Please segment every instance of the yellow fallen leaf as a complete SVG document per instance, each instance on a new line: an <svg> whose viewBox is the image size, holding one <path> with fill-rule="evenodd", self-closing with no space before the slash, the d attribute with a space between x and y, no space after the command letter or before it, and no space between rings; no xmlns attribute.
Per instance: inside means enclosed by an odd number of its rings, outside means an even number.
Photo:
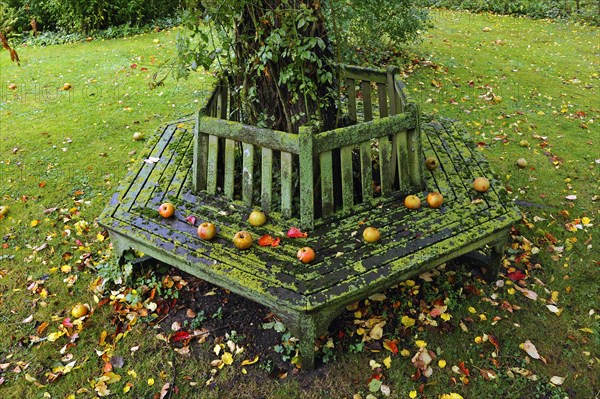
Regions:
<svg viewBox="0 0 600 399"><path fill-rule="evenodd" d="M123 393L128 393L131 389L133 386L133 384L131 383L127 383L123 388Z"/></svg>
<svg viewBox="0 0 600 399"><path fill-rule="evenodd" d="M593 334L593 330L590 328L581 328L578 330L586 333Z"/></svg>
<svg viewBox="0 0 600 399"><path fill-rule="evenodd" d="M62 265L60 269L62 273L67 273L71 272L72 269L71 266L67 265Z"/></svg>
<svg viewBox="0 0 600 399"><path fill-rule="evenodd" d="M31 382L37 381L37 379L29 374L30 373L26 373L25 376L26 381Z"/></svg>
<svg viewBox="0 0 600 399"><path fill-rule="evenodd" d="M391 356L389 356L383 360L383 364L389 369L391 366L391 361L392 363Z"/></svg>
<svg viewBox="0 0 600 399"><path fill-rule="evenodd" d="M96 238L99 242L103 242L105 238L103 234L99 233L98 233L96 237Z"/></svg>
<svg viewBox="0 0 600 399"><path fill-rule="evenodd" d="M583 217L581 220L581 221L583 225L587 225L590 224L591 220L589 217Z"/></svg>
<svg viewBox="0 0 600 399"><path fill-rule="evenodd" d="M442 313L440 316L441 319L445 321L449 321L452 317L450 314L446 313Z"/></svg>
<svg viewBox="0 0 600 399"><path fill-rule="evenodd" d="M438 362L438 367L443 368L445 368L447 364L447 363L444 359L440 359Z"/></svg>
<svg viewBox="0 0 600 399"><path fill-rule="evenodd" d="M136 374L135 370L128 370L127 374L133 377L133 378L137 378L137 372Z"/></svg>
<svg viewBox="0 0 600 399"><path fill-rule="evenodd" d="M48 339L49 342L54 342L60 338L60 337L64 335L64 332L54 332L49 334L47 339Z"/></svg>
<svg viewBox="0 0 600 399"><path fill-rule="evenodd" d="M241 364L241 366L244 366L254 364L259 360L259 356L257 354L253 360L245 359Z"/></svg>
<svg viewBox="0 0 600 399"><path fill-rule="evenodd" d="M383 334L383 328L382 328L385 323L378 323L380 324L376 324L372 329L369 334L369 337L375 340L378 340L382 338Z"/></svg>
<svg viewBox="0 0 600 399"><path fill-rule="evenodd" d="M449 394L444 394L439 397L441 399L464 399L460 394L456 393L451 393Z"/></svg>
<svg viewBox="0 0 600 399"><path fill-rule="evenodd" d="M426 342L422 340L416 340L415 343L417 347L422 348L427 346L427 342Z"/></svg>
<svg viewBox="0 0 600 399"><path fill-rule="evenodd" d="M405 357L409 357L410 355L410 351L406 349L402 349L400 352L401 356Z"/></svg>
<svg viewBox="0 0 600 399"><path fill-rule="evenodd" d="M475 308L471 306L471 307L468 308L468 311L473 314L475 314L477 312Z"/></svg>
<svg viewBox="0 0 600 399"><path fill-rule="evenodd" d="M415 399L417 396L417 391L415 390L411 390L409 393L409 398L411 399Z"/></svg>
<svg viewBox="0 0 600 399"><path fill-rule="evenodd" d="M408 316L404 315L401 319L401 323L406 327L411 327L415 325L416 320Z"/></svg>
<svg viewBox="0 0 600 399"><path fill-rule="evenodd" d="M30 227L36 227L40 222L39 220L35 219L30 222Z"/></svg>
<svg viewBox="0 0 600 399"><path fill-rule="evenodd" d="M225 352L221 357L223 364L227 365L231 365L233 362L233 357L231 353L227 352Z"/></svg>
<svg viewBox="0 0 600 399"><path fill-rule="evenodd" d="M153 378L149 378L147 381L147 384L150 386L154 385L155 381Z"/></svg>

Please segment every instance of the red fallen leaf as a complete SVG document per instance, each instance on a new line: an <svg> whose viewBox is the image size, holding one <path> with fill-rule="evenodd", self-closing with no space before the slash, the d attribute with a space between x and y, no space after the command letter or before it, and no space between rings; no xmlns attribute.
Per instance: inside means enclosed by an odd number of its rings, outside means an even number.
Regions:
<svg viewBox="0 0 600 399"><path fill-rule="evenodd" d="M496 349L496 352L499 353L500 351L499 345L499 341L497 337L491 334L488 334L488 339L490 343L492 343Z"/></svg>
<svg viewBox="0 0 600 399"><path fill-rule="evenodd" d="M465 287L465 291L473 295L480 296L481 296L481 291L475 286L470 284Z"/></svg>
<svg viewBox="0 0 600 399"><path fill-rule="evenodd" d="M144 72L148 71L148 68L144 67L143 68L142 66L141 71Z"/></svg>
<svg viewBox="0 0 600 399"><path fill-rule="evenodd" d="M287 235L288 237L293 238L305 238L309 235L305 232L302 232L299 228L295 227L292 227L288 230Z"/></svg>
<svg viewBox="0 0 600 399"><path fill-rule="evenodd" d="M515 281L519 281L525 279L527 276L522 271L518 270L517 271L509 273L507 276L510 280Z"/></svg>
<svg viewBox="0 0 600 399"><path fill-rule="evenodd" d="M464 362L460 362L458 365L459 368L462 373L466 376L470 376L469 370L465 367Z"/></svg>
<svg viewBox="0 0 600 399"><path fill-rule="evenodd" d="M66 327L69 328L73 327L73 323L72 325L70 318L65 318L62 322L61 324Z"/></svg>
<svg viewBox="0 0 600 399"><path fill-rule="evenodd" d="M397 345L395 341L389 340L385 340L383 346L387 349L394 354L398 354L399 351Z"/></svg>
<svg viewBox="0 0 600 399"><path fill-rule="evenodd" d="M39 188L42 188L46 186L46 182L44 181L43 181L38 184Z"/></svg>
<svg viewBox="0 0 600 399"><path fill-rule="evenodd" d="M191 215L190 215L186 217L187 224L188 223L193 226L195 226L197 221L197 218L195 216Z"/></svg>
<svg viewBox="0 0 600 399"><path fill-rule="evenodd" d="M133 69L137 68L137 64L133 63L135 64L131 64L131 68Z"/></svg>
<svg viewBox="0 0 600 399"><path fill-rule="evenodd" d="M259 238L258 243L261 246L270 246L274 247L278 246L280 242L280 238L276 238L270 235L266 234Z"/></svg>
<svg viewBox="0 0 600 399"><path fill-rule="evenodd" d="M191 334L185 331L178 331L172 336L172 340L175 342L178 342L186 340L191 338L192 336Z"/></svg>

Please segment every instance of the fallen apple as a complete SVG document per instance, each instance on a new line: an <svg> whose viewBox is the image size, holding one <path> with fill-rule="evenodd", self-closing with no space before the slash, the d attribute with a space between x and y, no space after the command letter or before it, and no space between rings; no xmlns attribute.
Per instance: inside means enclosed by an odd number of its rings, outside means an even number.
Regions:
<svg viewBox="0 0 600 399"><path fill-rule="evenodd" d="M200 238L204 240L211 240L216 234L216 227L213 223L209 222L204 222L199 225L197 229L197 233Z"/></svg>
<svg viewBox="0 0 600 399"><path fill-rule="evenodd" d="M175 211L175 206L171 203L166 202L166 203L161 204L158 209L159 214L164 218L169 218L173 216Z"/></svg>
<svg viewBox="0 0 600 399"><path fill-rule="evenodd" d="M367 227L363 232L363 239L367 242L377 242L381 237L381 235L378 229L374 227Z"/></svg>
<svg viewBox="0 0 600 399"><path fill-rule="evenodd" d="M425 165L428 170L432 171L436 169L439 165L437 159L433 157L427 157L425 161Z"/></svg>
<svg viewBox="0 0 600 399"><path fill-rule="evenodd" d="M251 226L258 227L264 225L266 222L266 217L265 213L259 210L255 210L250 213L250 214L247 220Z"/></svg>
<svg viewBox="0 0 600 399"><path fill-rule="evenodd" d="M519 143L520 146L523 147L529 147L529 142L526 140L521 140Z"/></svg>
<svg viewBox="0 0 600 399"><path fill-rule="evenodd" d="M143 134L140 132L135 132L133 135L133 140L135 141L139 141L143 139Z"/></svg>
<svg viewBox="0 0 600 399"><path fill-rule="evenodd" d="M9 207L7 206L0 206L0 217L1 217L5 216L8 212L9 211Z"/></svg>
<svg viewBox="0 0 600 399"><path fill-rule="evenodd" d="M404 200L404 204L406 208L411 209L416 209L420 208L421 204L421 202L419 198L415 195L408 195Z"/></svg>
<svg viewBox="0 0 600 399"><path fill-rule="evenodd" d="M477 191L483 193L487 191L490 187L490 183L488 179L484 177L477 177L473 182L473 188Z"/></svg>
<svg viewBox="0 0 600 399"><path fill-rule="evenodd" d="M77 304L72 307L71 312L72 317L78 318L82 317L88 314L90 310L90 309L89 305L80 303Z"/></svg>
<svg viewBox="0 0 600 399"><path fill-rule="evenodd" d="M426 200L427 204L432 208L440 208L442 204L444 199L442 195L438 192L431 192L427 195Z"/></svg>
<svg viewBox="0 0 600 399"><path fill-rule="evenodd" d="M15 90L17 89L17 85L13 83L12 83L8 85L8 89L11 90Z"/></svg>
<svg viewBox="0 0 600 399"><path fill-rule="evenodd" d="M527 167L527 161L523 158L518 158L516 162L518 166L518 167L523 169Z"/></svg>
<svg viewBox="0 0 600 399"><path fill-rule="evenodd" d="M249 249L252 245L253 241L251 233L250 233L246 231L239 231L234 235L233 239L233 243L235 247L241 250Z"/></svg>
<svg viewBox="0 0 600 399"><path fill-rule="evenodd" d="M312 248L308 247L303 247L298 250L297 254L297 258L303 263L308 263L312 262L315 258L315 252Z"/></svg>
<svg viewBox="0 0 600 399"><path fill-rule="evenodd" d="M72 85L69 83L64 83L63 88L64 91L67 91L72 89Z"/></svg>

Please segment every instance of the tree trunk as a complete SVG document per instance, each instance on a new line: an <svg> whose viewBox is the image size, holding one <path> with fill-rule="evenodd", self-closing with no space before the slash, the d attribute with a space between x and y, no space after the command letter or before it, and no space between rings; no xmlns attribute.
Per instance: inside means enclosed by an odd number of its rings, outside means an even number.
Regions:
<svg viewBox="0 0 600 399"><path fill-rule="evenodd" d="M235 87L238 91L241 114L244 122L268 127L273 129L297 133L299 127L310 122L321 130L328 129L335 125L336 117L337 84L335 77L332 52L319 0L264 0L245 3L240 19L234 29L235 39L232 78Z"/></svg>

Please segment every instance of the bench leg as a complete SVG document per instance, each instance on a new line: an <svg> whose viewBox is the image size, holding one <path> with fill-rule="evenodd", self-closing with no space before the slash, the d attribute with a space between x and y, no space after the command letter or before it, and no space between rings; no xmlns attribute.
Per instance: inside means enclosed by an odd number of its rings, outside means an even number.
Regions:
<svg viewBox="0 0 600 399"><path fill-rule="evenodd" d="M495 281L498 277L499 271L502 264L502 261L506 244L507 244L507 236L491 244L491 253L484 272L484 276L485 280L490 282Z"/></svg>
<svg viewBox="0 0 600 399"><path fill-rule="evenodd" d="M317 324L315 318L308 315L305 315L300 321L300 346L299 348L302 361L302 368L305 370L313 370L315 365L315 341L317 337Z"/></svg>
<svg viewBox="0 0 600 399"><path fill-rule="evenodd" d="M109 231L109 237L110 237L113 249L113 255L119 260L121 260L124 254L131 246L127 238L119 234Z"/></svg>
<svg viewBox="0 0 600 399"><path fill-rule="evenodd" d="M491 250L489 255L484 255L478 251L474 251L461 256L458 258L478 268L483 265L482 270L484 279L489 282L495 281L498 277L499 271L501 266L505 248L508 238L508 231L506 234L502 234L501 238L488 244Z"/></svg>

